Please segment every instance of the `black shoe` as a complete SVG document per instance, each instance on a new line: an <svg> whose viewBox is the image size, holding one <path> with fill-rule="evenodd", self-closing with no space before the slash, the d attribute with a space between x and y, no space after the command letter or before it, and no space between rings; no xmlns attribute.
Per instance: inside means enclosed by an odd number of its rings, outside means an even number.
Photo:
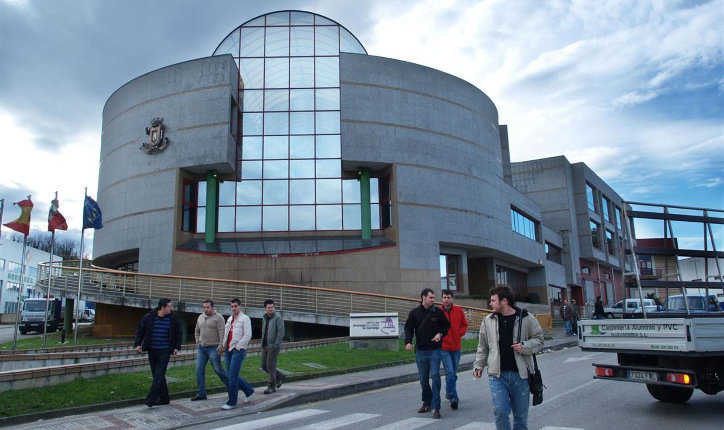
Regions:
<svg viewBox="0 0 724 430"><path fill-rule="evenodd" d="M197 395L189 400L194 401L207 400L207 396L203 396Z"/></svg>
<svg viewBox="0 0 724 430"><path fill-rule="evenodd" d="M157 404L153 403L145 402L146 406L149 408L151 408Z"/></svg>
<svg viewBox="0 0 724 430"><path fill-rule="evenodd" d="M436 419L437 419L441 418L441 413L440 415L439 409L433 409L432 412L432 417Z"/></svg>
<svg viewBox="0 0 724 430"><path fill-rule="evenodd" d="M277 390L273 387L268 387L264 392L264 394L271 394L275 392Z"/></svg>
<svg viewBox="0 0 724 430"><path fill-rule="evenodd" d="M430 411L430 407L429 404L425 403L424 402L420 408L419 408L417 412L420 413L424 413Z"/></svg>
<svg viewBox="0 0 724 430"><path fill-rule="evenodd" d="M282 377L277 380L276 384L276 388L279 389L282 385L285 378L286 380L286 378L283 374Z"/></svg>
<svg viewBox="0 0 724 430"><path fill-rule="evenodd" d="M453 410L457 410L458 408L458 401L457 399L453 399L450 405Z"/></svg>

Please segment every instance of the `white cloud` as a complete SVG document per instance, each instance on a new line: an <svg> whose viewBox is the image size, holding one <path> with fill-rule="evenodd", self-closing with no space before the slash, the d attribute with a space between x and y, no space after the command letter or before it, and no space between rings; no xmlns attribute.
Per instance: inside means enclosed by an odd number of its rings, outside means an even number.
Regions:
<svg viewBox="0 0 724 430"><path fill-rule="evenodd" d="M35 206L33 211L31 231L47 231L47 210L56 190L59 194L60 210L67 220L70 228L80 229L82 218L82 210L84 195L84 187L88 187L88 194L94 196L96 191L100 144L99 140L100 130L83 130L70 137L68 142L57 151L50 153L29 143L37 137L32 128L32 124L20 124L8 111L0 111L0 127L3 137L0 143L0 153L9 154L4 160L0 185L8 189L31 195ZM14 216L10 205L6 205L5 219Z"/></svg>
<svg viewBox="0 0 724 430"><path fill-rule="evenodd" d="M490 96L498 108L501 123L509 125L511 157L514 161L564 154L572 161L584 161L606 180L623 184L643 196L653 186L641 180L652 170L688 177L709 170L721 169L720 161L711 154L724 154L724 138L720 119L667 118L664 113L647 117L645 112L630 110L639 106L656 109L659 97L681 91L712 89L711 103L721 103L721 78L708 78L703 88L699 75L689 75L693 71L721 70L724 59L721 35L717 30L724 19L724 1L717 0L694 7L682 2L619 1L615 2L521 1L513 3L501 1L438 1L428 0L413 5L392 3L373 11L375 24L371 41L363 41L371 54L397 58L431 66L468 80Z"/></svg>
<svg viewBox="0 0 724 430"><path fill-rule="evenodd" d="M699 187L712 188L720 186L724 184L724 178L720 177L715 177L717 178L710 178L701 183L694 185L694 187Z"/></svg>

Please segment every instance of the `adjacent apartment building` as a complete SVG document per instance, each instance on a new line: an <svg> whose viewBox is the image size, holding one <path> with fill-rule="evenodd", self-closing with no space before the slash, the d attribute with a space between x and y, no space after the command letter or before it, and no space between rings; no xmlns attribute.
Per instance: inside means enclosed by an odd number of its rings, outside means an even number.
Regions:
<svg viewBox="0 0 724 430"><path fill-rule="evenodd" d="M16 311L20 287L23 258L23 244L6 239L0 239L0 313L12 313ZM22 299L34 297L42 297L45 292L38 290L35 286L38 274L38 264L50 261L50 254L32 247L26 247L24 259L26 266L23 278L23 290ZM61 257L53 255L53 261L63 261Z"/></svg>
<svg viewBox="0 0 724 430"><path fill-rule="evenodd" d="M545 244L553 253L558 254L565 269L565 286L555 288L561 291L551 293L553 298L565 295L563 290L568 289L571 297L579 303L593 303L598 295L607 304L612 304L624 297L623 273L631 268L624 269L623 242L627 226L623 225L622 198L584 163L571 163L563 156L511 163L511 183L540 205L542 223L562 236L562 247L558 248L552 243Z"/></svg>

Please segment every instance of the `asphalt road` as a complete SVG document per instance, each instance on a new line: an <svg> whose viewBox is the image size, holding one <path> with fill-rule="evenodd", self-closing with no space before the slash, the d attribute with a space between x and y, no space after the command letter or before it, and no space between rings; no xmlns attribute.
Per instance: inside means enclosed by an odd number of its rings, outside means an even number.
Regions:
<svg viewBox="0 0 724 430"><path fill-rule="evenodd" d="M13 338L14 328L15 328L14 324L2 324L0 327L0 343L8 342L12 342ZM22 335L18 332L18 340L23 339L35 337L42 336L42 334L37 334L33 333L33 334Z"/></svg>
<svg viewBox="0 0 724 430"><path fill-rule="evenodd" d="M643 384L594 380L592 363L614 363L614 354L598 353L585 353L576 348L541 355L539 361L546 387L543 404L529 408L529 428L550 430L577 429L593 430L634 429L678 430L683 429L721 429L724 425L724 392L711 397L697 390L689 402L681 405L664 404L652 398ZM277 430L306 428L310 429L341 428L352 430L359 429L495 429L487 376L475 381L470 370L459 375L458 390L461 399L460 408L453 412L445 400L441 409L442 419L434 420L427 414L415 413L420 404L420 388L418 383L405 384L322 402L281 409L193 427L199 429L215 429L236 430L270 428Z"/></svg>

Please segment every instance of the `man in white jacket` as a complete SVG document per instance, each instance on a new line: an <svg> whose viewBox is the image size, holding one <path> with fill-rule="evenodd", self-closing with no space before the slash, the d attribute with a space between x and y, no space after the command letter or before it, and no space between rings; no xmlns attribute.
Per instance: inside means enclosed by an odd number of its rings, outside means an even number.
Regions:
<svg viewBox="0 0 724 430"><path fill-rule="evenodd" d="M489 382L497 430L510 430L510 414L512 410L514 421L513 429L526 430L530 397L530 390L528 382L528 373L534 371L533 354L539 351L543 344L544 338L542 330L536 318L525 310L515 307L515 295L510 287L495 287L490 292L490 307L494 312L486 317L480 327L479 342L473 367L474 378L481 378L484 367L488 368Z"/></svg>
<svg viewBox="0 0 724 430"><path fill-rule="evenodd" d="M225 332L223 342L219 347L220 352L225 350L225 358L227 371L228 387L228 401L220 408L227 410L235 408L237 403L239 388L243 391L246 396L245 402L249 402L254 391L249 383L240 377L240 373L243 361L246 356L247 348L252 335L251 322L249 317L241 312L240 299L233 299L230 304L232 312L225 325Z"/></svg>

